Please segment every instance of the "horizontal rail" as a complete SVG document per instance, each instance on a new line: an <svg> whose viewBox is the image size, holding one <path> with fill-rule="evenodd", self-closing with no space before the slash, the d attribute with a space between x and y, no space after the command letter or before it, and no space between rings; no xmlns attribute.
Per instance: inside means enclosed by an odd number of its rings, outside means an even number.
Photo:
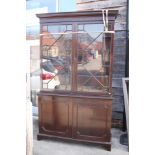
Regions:
<svg viewBox="0 0 155 155"><path fill-rule="evenodd" d="M55 35L56 34L60 35L61 34L83 34L87 33L85 34L92 33L103 33L107 34L105 33L110 34L114 34L116 32L114 31L92 31L88 32L66 32L62 33L64 32L58 33L54 33L42 34L43 33L40 34L41 36L51 34Z"/></svg>

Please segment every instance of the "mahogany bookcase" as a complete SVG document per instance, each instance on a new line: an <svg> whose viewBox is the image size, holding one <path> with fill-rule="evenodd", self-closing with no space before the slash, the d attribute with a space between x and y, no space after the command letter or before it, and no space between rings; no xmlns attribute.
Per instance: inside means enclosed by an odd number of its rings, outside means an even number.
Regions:
<svg viewBox="0 0 155 155"><path fill-rule="evenodd" d="M45 138L59 139L92 143L101 144L109 150L111 150L111 130L112 108L112 72L113 52L114 24L118 11L116 10L108 10L108 30L112 33L104 32L103 16L102 11L90 11L68 12L53 13L37 14L40 20L40 51L41 83L41 88L38 94L39 124L39 132L37 136L38 140Z"/></svg>

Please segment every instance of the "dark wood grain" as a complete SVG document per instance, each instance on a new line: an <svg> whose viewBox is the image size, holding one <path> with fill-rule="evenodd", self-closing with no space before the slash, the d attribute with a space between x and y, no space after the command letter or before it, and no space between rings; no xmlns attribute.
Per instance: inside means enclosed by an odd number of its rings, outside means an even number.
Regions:
<svg viewBox="0 0 155 155"><path fill-rule="evenodd" d="M72 35L72 54L71 58L72 60L71 64L72 70L71 89L70 91L54 90L42 90L38 93L39 107L39 127L38 140L45 138L64 139L74 141L88 142L96 144L101 144L109 150L111 150L111 137L112 97L112 72L113 50L113 34L108 34L106 35L110 43L110 62L109 67L106 72L108 72L109 78L109 89L111 93L95 92L87 92L77 91L77 76L78 72L77 68L78 64L77 55L78 49L77 51L78 41L76 32ZM96 23L100 24L103 23L102 18L102 11L82 11L80 12L54 13L40 14L36 16L40 18L41 30L42 34L42 27L46 25L55 25L66 24L70 23L73 27L73 32L77 31L77 24L85 24ZM109 28L111 31L114 30L114 21L117 14L117 10L111 10L108 17L109 21ZM41 38L40 45L42 47L42 36ZM40 55L42 59L42 54L40 54Z"/></svg>
<svg viewBox="0 0 155 155"><path fill-rule="evenodd" d="M70 112L71 110L69 105L71 104L71 100L67 98L62 97L46 96L39 96L39 132L41 133L55 135L67 136L71 137L69 129L70 131L71 129L71 119L70 121L71 115L70 117L71 113Z"/></svg>

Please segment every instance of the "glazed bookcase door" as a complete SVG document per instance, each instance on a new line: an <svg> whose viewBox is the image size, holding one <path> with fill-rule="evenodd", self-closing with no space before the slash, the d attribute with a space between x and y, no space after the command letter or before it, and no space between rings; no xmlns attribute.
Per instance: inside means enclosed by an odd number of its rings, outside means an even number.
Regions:
<svg viewBox="0 0 155 155"><path fill-rule="evenodd" d="M90 92L102 94L107 94L111 93L110 90L110 73L109 75L110 67L110 63L111 49L110 47L111 37L109 37L103 33L103 24L78 24L77 29L78 32L77 37L77 91L85 93L86 92Z"/></svg>
<svg viewBox="0 0 155 155"><path fill-rule="evenodd" d="M72 25L66 24L62 24L64 25L46 25L42 26L41 46L41 56L42 60L41 64L42 72L42 89L45 90L56 90L67 91L71 91L71 87L72 69L71 65L72 63L72 32ZM48 74L52 75L48 78Z"/></svg>

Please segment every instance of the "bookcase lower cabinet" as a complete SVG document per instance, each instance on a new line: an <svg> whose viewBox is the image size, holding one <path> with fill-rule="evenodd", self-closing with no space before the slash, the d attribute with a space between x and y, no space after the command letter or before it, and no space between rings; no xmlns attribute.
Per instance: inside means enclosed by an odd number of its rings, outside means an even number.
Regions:
<svg viewBox="0 0 155 155"><path fill-rule="evenodd" d="M107 150L111 150L111 118L112 104L112 100L109 96L109 98L88 97L82 96L71 96L51 95L53 94L47 95L39 93L38 97L39 101L39 130L38 137L37 135L38 140L46 138L53 138L55 139L60 138L68 140L73 140L86 142L100 144L104 146Z"/></svg>

